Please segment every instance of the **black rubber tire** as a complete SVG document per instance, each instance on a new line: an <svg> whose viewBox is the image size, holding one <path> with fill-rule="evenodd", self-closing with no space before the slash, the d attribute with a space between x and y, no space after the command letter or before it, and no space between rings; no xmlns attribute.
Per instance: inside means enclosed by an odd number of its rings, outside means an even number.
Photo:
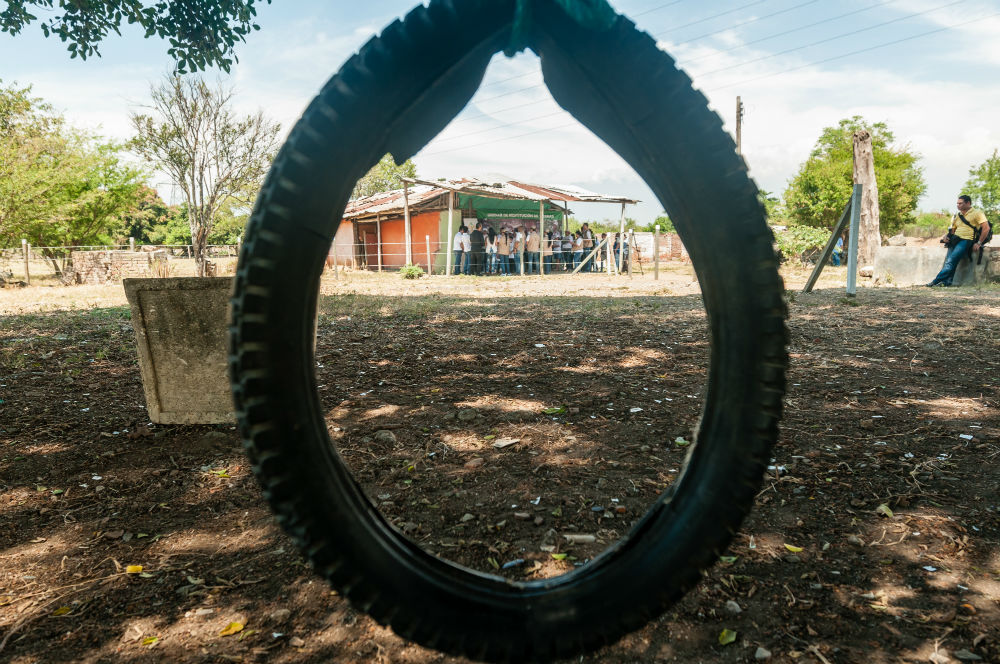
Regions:
<svg viewBox="0 0 1000 664"><path fill-rule="evenodd" d="M410 640L450 653L491 661L549 660L599 648L647 622L682 597L725 548L751 506L778 431L786 363L783 289L772 244L755 188L720 121L666 54L622 16L609 31L595 32L573 25L556 6L536 2L531 46L540 56L545 78L556 100L624 157L656 193L675 224L697 270L709 321L711 356L702 420L681 476L623 539L584 567L558 578L523 583L479 573L429 555L390 526L365 496L328 437L316 388L313 352L315 304L324 258L355 181L388 151L400 160L410 157L458 113L478 87L491 56L503 47L513 15L513 0L443 0L416 9L367 44L329 82L304 113L274 163L248 224L236 278L231 331L231 374L240 430L254 470L280 522L319 572L355 606Z"/></svg>

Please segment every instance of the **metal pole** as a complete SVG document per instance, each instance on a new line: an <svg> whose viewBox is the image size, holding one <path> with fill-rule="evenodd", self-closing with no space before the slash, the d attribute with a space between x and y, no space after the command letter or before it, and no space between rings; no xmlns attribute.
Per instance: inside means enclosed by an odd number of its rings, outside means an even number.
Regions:
<svg viewBox="0 0 1000 664"><path fill-rule="evenodd" d="M812 290L835 247L838 237L840 237L850 218L851 212L853 208L853 195L845 207L841 217L837 223L806 284L802 292L807 293Z"/></svg>
<svg viewBox="0 0 1000 664"><path fill-rule="evenodd" d="M538 264L539 275L544 275L545 271L544 262L544 245L545 241L544 226L544 201L539 201L539 250L538 255L539 266Z"/></svg>
<svg viewBox="0 0 1000 664"><path fill-rule="evenodd" d="M383 249L382 245L381 224L380 215L377 215L376 220L377 242L377 256L378 272L382 272L383 268L382 257Z"/></svg>
<svg viewBox="0 0 1000 664"><path fill-rule="evenodd" d="M408 204L408 183L404 181L403 185L404 199L404 212L405 258L407 266L412 264L411 229L411 223L410 212Z"/></svg>
<svg viewBox="0 0 1000 664"><path fill-rule="evenodd" d="M846 293L850 297L856 296L857 263L858 255L858 237L860 224L861 202L861 197L863 184L854 184L851 202L852 209L851 213L849 247L848 250L848 262L847 285Z"/></svg>
<svg viewBox="0 0 1000 664"><path fill-rule="evenodd" d="M606 269L608 276L612 276L613 272L612 263L613 265L613 258L612 243L609 237L605 242L605 251L606 257L605 261L606 265Z"/></svg>
<svg viewBox="0 0 1000 664"><path fill-rule="evenodd" d="M427 259L428 271L428 275L433 275L433 267L431 262L431 258L430 243L429 235L425 235L425 246Z"/></svg>
<svg viewBox="0 0 1000 664"><path fill-rule="evenodd" d="M448 276L452 275L453 247L453 214L454 192L448 191L448 216L446 256L446 270L445 275Z"/></svg>
<svg viewBox="0 0 1000 664"><path fill-rule="evenodd" d="M620 230L619 235L619 245L618 270L620 275L623 261L624 245L626 240L625 235L625 204L623 201L621 205Z"/></svg>
<svg viewBox="0 0 1000 664"><path fill-rule="evenodd" d="M22 238L21 242L22 244L22 250L24 261L25 281L26 285L30 286L29 258L30 256L30 245L28 244L26 239Z"/></svg>
<svg viewBox="0 0 1000 664"><path fill-rule="evenodd" d="M660 246L660 225L655 225L654 240L654 280L658 280L659 276Z"/></svg>

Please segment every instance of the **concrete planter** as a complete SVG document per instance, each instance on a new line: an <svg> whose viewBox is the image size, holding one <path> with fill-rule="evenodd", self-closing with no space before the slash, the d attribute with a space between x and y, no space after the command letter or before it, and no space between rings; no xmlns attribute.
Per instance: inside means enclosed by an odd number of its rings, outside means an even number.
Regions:
<svg viewBox="0 0 1000 664"><path fill-rule="evenodd" d="M928 283L938 274L943 264L946 251L943 246L928 247L886 246L879 248L876 255L874 275L878 283L885 284L891 283L900 286L919 285ZM956 270L953 282L955 286L972 286L985 281L1000 281L1000 247L995 247L990 244L985 248L982 263L975 265L967 260L962 260Z"/></svg>
<svg viewBox="0 0 1000 664"><path fill-rule="evenodd" d="M165 424L214 424L235 422L227 365L227 322L229 318L229 300L233 285L232 278L187 277L162 279L150 278L124 279L123 283L131 310L133 328L136 334L140 369L150 421Z"/></svg>

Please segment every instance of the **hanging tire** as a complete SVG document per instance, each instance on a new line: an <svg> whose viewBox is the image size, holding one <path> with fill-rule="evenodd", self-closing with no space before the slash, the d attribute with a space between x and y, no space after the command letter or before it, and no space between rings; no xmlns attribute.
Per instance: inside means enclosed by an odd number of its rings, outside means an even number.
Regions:
<svg viewBox="0 0 1000 664"><path fill-rule="evenodd" d="M703 416L681 475L621 541L581 568L560 577L523 583L473 571L429 554L395 530L372 505L329 440L316 387L313 352L316 299L324 259L355 182L388 151L400 162L416 153L461 110L478 88L491 57L506 45L513 14L513 0L443 0L416 9L369 42L332 77L291 132L263 186L246 230L233 296L230 369L240 430L254 470L280 522L319 572L355 606L405 638L442 651L490 661L550 660L596 649L645 624L683 596L725 548L750 509L778 431L786 364L783 289L768 227L755 188L720 121L688 79L645 33L621 16L608 31L591 31L570 22L553 3L537 3L529 45L540 57L545 80L557 102L617 151L651 187L674 223L696 268L708 316L711 353Z"/></svg>

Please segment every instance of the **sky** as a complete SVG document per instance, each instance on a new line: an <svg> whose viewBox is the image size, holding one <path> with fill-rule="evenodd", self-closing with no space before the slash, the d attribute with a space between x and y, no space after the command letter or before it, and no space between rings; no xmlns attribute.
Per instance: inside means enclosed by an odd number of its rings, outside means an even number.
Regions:
<svg viewBox="0 0 1000 664"><path fill-rule="evenodd" d="M760 189L780 195L808 156L823 128L855 115L890 126L899 145L920 155L928 189L918 206L925 211L951 209L971 169L1000 149L1000 3L991 0L619 0L610 4L654 37L701 90L730 133L735 135L736 96L743 100L742 152ZM576 185L597 192L641 199L625 213L645 225L664 209L634 171L606 145L555 104L543 83L536 56L529 51L510 58L496 54L477 94L457 118L413 158L422 179L503 176L529 182ZM237 110L248 113L261 109L287 132L324 83L370 38L416 5L415 0L367 0L361 3L312 0L275 0L258 8L260 29L236 48L239 60L228 74L212 69L203 76L233 88ZM36 23L15 37L0 33L0 82L32 86L34 94L54 105L73 125L117 139L130 138L129 115L148 103L150 87L174 69L165 42L127 26L101 44L101 58L72 59L58 39L43 37ZM581 204L571 210L581 219L618 218L618 206ZM162 175L153 175L153 183L169 202L180 202L178 190Z"/></svg>

